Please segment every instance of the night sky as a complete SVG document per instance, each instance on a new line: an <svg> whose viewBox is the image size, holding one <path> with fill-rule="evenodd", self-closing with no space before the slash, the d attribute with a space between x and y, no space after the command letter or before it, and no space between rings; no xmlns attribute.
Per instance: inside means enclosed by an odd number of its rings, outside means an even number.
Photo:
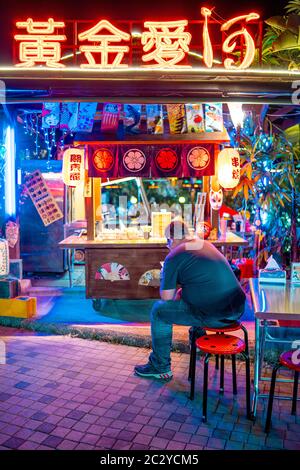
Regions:
<svg viewBox="0 0 300 470"><path fill-rule="evenodd" d="M287 0L240 0L236 2L228 0L154 0L150 1L136 0L111 1L103 0L86 0L82 1L70 0L51 0L47 2L40 0L1 0L0 33L0 63L12 64L12 43L13 25L16 20L26 20L28 16L37 19L46 19L52 16L56 19L93 19L97 20L104 18L115 20L143 20L148 19L152 20L183 19L200 19L200 6L215 7L217 13L227 19L232 16L255 11L261 14L262 18L266 19L270 16L283 13Z"/></svg>

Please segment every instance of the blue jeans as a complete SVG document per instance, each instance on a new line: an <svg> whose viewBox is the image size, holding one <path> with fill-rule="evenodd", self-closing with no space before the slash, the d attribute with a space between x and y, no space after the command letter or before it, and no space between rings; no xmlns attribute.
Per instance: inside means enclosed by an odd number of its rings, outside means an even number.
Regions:
<svg viewBox="0 0 300 470"><path fill-rule="evenodd" d="M171 358L170 356L172 344L172 336L173 324L183 325L195 327L221 327L225 325L217 319L209 319L202 314L201 311L197 310L182 300L177 301L171 300L169 301L157 301L153 306L151 313L151 324L152 346L152 351L149 357L149 361L158 372L165 373L171 370ZM236 318L230 318L229 324L238 319L242 313L236 315Z"/></svg>

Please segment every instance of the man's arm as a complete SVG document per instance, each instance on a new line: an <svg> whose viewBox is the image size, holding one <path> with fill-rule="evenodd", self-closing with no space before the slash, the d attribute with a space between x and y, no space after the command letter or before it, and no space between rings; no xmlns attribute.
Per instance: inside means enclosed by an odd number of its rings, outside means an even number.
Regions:
<svg viewBox="0 0 300 470"><path fill-rule="evenodd" d="M176 293L176 289L171 289L167 290L160 290L160 296L163 301L174 300L175 295Z"/></svg>
<svg viewBox="0 0 300 470"><path fill-rule="evenodd" d="M165 261L163 266L161 282L160 289L160 296L163 301L174 300L176 294L177 278L177 274L176 263L174 259L168 256Z"/></svg>

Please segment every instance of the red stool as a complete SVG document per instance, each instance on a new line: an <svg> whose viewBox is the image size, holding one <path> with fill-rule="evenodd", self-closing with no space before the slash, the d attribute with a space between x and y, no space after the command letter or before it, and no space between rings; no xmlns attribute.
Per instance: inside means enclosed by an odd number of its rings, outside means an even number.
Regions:
<svg viewBox="0 0 300 470"><path fill-rule="evenodd" d="M293 387L292 408L291 414L296 416L297 401L298 387L300 367L300 363L296 364L293 360L293 355L296 353L297 356L297 350L293 350L282 353L279 358L279 362L274 366L272 373L271 383L269 395L267 414L266 422L265 427L265 432L268 433L270 428L274 396L276 381L277 374L278 370L282 367L286 367L290 370L294 371L294 383Z"/></svg>
<svg viewBox="0 0 300 470"><path fill-rule="evenodd" d="M224 393L224 363L225 355L230 355L232 359L233 394L237 395L236 366L236 355L240 353L244 357L246 366L246 392L247 414L247 418L251 420L250 401L250 364L248 344L248 334L246 328L238 322L227 327L221 328L202 328L215 334L205 335L197 339L192 334L192 339L190 361L189 377L191 381L190 394L190 399L193 400L194 398L196 367L196 349L206 353L204 363L203 401L203 422L206 422L207 418L208 369L209 360L212 355L216 355L216 369L218 369L219 363L218 359L221 358L220 381L220 393ZM244 334L244 340L232 335L226 334L238 330L243 330Z"/></svg>

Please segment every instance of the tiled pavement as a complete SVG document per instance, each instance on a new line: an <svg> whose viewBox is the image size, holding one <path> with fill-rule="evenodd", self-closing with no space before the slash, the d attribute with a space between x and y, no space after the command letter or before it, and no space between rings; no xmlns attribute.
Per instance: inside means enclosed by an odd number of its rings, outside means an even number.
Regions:
<svg viewBox="0 0 300 470"><path fill-rule="evenodd" d="M59 336L38 336L6 328L0 328L0 336L5 341L7 350L7 365L0 365L0 449L133 449L172 449L176 450L227 449L300 449L300 419L290 416L290 402L275 400L272 432L267 437L262 430L263 402L259 407L259 417L255 425L245 419L244 378L243 362L238 365L239 397L233 401L231 391L231 375L227 372L225 384L228 391L222 398L217 393L217 378L215 370L211 366L208 424L201 423L201 392L193 403L188 398L189 383L187 379L188 354L172 354L174 378L170 383L162 383L135 377L132 372L134 364L146 362L149 351L137 348ZM280 384L278 390L283 394L290 393L290 386ZM202 381L202 367L198 367L198 391ZM230 372L230 363L225 365Z"/></svg>

